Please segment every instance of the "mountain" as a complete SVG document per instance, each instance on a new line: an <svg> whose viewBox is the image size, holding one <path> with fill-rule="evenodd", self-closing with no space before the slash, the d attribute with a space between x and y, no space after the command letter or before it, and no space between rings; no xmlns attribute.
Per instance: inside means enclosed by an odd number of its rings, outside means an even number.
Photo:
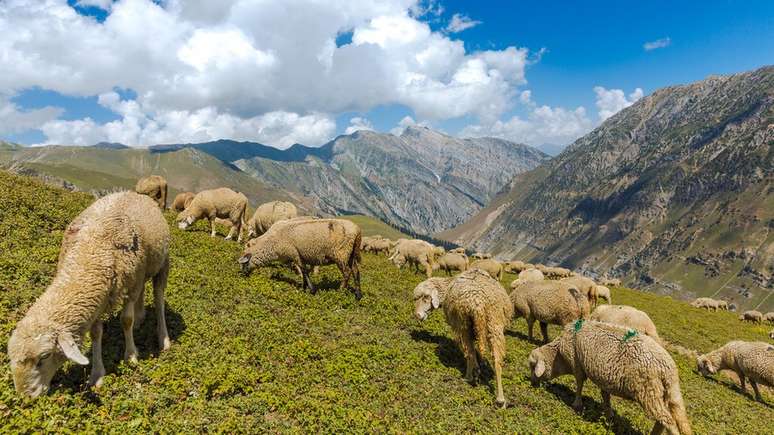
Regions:
<svg viewBox="0 0 774 435"><path fill-rule="evenodd" d="M108 149L125 149L129 148L128 146L120 143L108 142L100 142L91 146L95 148Z"/></svg>
<svg viewBox="0 0 774 435"><path fill-rule="evenodd" d="M566 145L561 145L546 143L537 146L536 148L548 155L553 157L561 153L564 149Z"/></svg>
<svg viewBox="0 0 774 435"><path fill-rule="evenodd" d="M507 257L516 257L579 268L593 274L608 274L624 278L630 284L684 297L706 296L723 297L745 307L774 308L774 73L772 66L733 76L713 76L697 83L661 89L607 120L598 128L575 142L557 157L534 171L516 176L500 196L467 223L438 236Z"/></svg>

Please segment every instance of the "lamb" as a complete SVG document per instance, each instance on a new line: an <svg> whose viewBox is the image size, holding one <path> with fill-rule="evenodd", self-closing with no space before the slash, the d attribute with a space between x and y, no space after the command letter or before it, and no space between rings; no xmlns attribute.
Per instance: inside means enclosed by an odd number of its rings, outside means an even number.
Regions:
<svg viewBox="0 0 774 435"><path fill-rule="evenodd" d="M401 268L404 264L408 263L414 266L418 272L420 265L425 271L427 279L432 277L432 272L435 259L437 252L434 246L422 240L408 240L404 239L399 241L395 247L394 253L389 258L397 268Z"/></svg>
<svg viewBox="0 0 774 435"><path fill-rule="evenodd" d="M142 178L136 183L135 190L136 193L149 196L155 201L162 210L166 209L166 205L168 189L167 182L163 177L156 175L152 175L147 177Z"/></svg>
<svg viewBox="0 0 774 435"><path fill-rule="evenodd" d="M502 263L492 259L486 259L473 262L470 266L470 268L477 268L482 270L488 273L491 277L500 281L503 275L503 267Z"/></svg>
<svg viewBox="0 0 774 435"><path fill-rule="evenodd" d="M600 305L590 314L590 320L611 323L630 328L632 328L653 338L657 343L662 344L655 325L646 313L630 306L622 305Z"/></svg>
<svg viewBox="0 0 774 435"><path fill-rule="evenodd" d="M763 320L769 323L774 323L774 312L769 312L764 315L763 316Z"/></svg>
<svg viewBox="0 0 774 435"><path fill-rule="evenodd" d="M589 278L581 276L571 276L573 277L564 278L559 281L561 281L569 284L575 286L586 296L591 303L595 306L597 305L598 299L596 292L596 288L597 286L595 282Z"/></svg>
<svg viewBox="0 0 774 435"><path fill-rule="evenodd" d="M446 272L447 276L451 276L452 271L457 272L463 272L467 270L469 266L467 257L463 254L448 252L437 261L437 264L440 269Z"/></svg>
<svg viewBox="0 0 774 435"><path fill-rule="evenodd" d="M182 192L177 195L174 199L171 209L179 213L189 206L195 195L193 192Z"/></svg>
<svg viewBox="0 0 774 435"><path fill-rule="evenodd" d="M298 220L294 219L276 223L263 235L247 242L242 255L238 261L244 273L248 273L254 268L267 266L270 262L278 261L291 264L302 278L302 289L309 288L312 294L316 294L316 289L310 280L308 266L317 266L335 264L341 272L343 277L340 286L341 291L349 286L350 277L354 278L355 284L352 290L357 300L362 299L359 265L361 258L360 250L362 235L361 228L351 221L340 219L324 219Z"/></svg>
<svg viewBox="0 0 774 435"><path fill-rule="evenodd" d="M759 383L767 386L774 387L774 345L762 342L731 341L718 349L697 358L697 369L705 376L709 376L721 370L733 370L739 378L742 392L746 394L746 380L749 379L757 401L763 401L758 388Z"/></svg>
<svg viewBox="0 0 774 435"><path fill-rule="evenodd" d="M260 205L255 211L253 215L247 222L247 235L248 239L254 238L263 234L277 221L295 218L298 214L296 206L289 202L277 201L272 201Z"/></svg>
<svg viewBox="0 0 774 435"><path fill-rule="evenodd" d="M595 298L595 305L600 299L604 299L608 304L612 304L611 296L611 292L609 288L601 285L597 285L593 294Z"/></svg>
<svg viewBox="0 0 774 435"><path fill-rule="evenodd" d="M502 407L507 406L502 386L502 366L505 356L505 344L504 329L513 316L513 310L507 294L498 281L491 278L487 273L477 269L470 269L454 278L431 278L419 284L414 290L413 295L416 317L421 321L426 319L431 310L443 307L447 322L461 345L466 361L466 379L473 383L479 370L477 353L483 356L487 348L492 352L496 382L496 403Z"/></svg>
<svg viewBox="0 0 774 435"><path fill-rule="evenodd" d="M747 321L753 323L762 323L763 316L762 313L756 310L748 310L743 313L739 316L739 320L743 321Z"/></svg>
<svg viewBox="0 0 774 435"><path fill-rule="evenodd" d="M211 238L216 236L215 218L227 219L231 224L231 229L225 240L231 240L237 234L237 241L242 242L242 228L245 223L245 217L248 201L245 195L234 191L228 188L217 188L219 189L206 190L197 194L188 206L177 217L178 227L183 230L198 220L203 219L208 219L211 229Z"/></svg>
<svg viewBox="0 0 774 435"><path fill-rule="evenodd" d="M536 269L527 269L520 272L518 276L518 280L522 282L526 282L543 281L544 277L543 273Z"/></svg>
<svg viewBox="0 0 774 435"><path fill-rule="evenodd" d="M607 416L612 417L611 394L637 402L649 417L656 420L651 434L661 433L664 429L673 434L692 434L681 392L677 367L670 354L651 338L621 326L593 321L578 321L565 327L560 337L550 343L532 351L528 359L533 385L567 374L574 374L576 383L576 394L573 406L579 413L583 408L582 391L585 380L589 379L600 388Z"/></svg>
<svg viewBox="0 0 774 435"><path fill-rule="evenodd" d="M524 317L527 322L529 339L533 340L533 327L535 320L539 321L544 343L547 343L549 339L547 325L554 324L562 326L581 318L588 317L590 309L588 300L575 286L559 281L535 281L533 282L523 282L512 284L512 290L510 294L510 299L514 308L515 318Z"/></svg>
<svg viewBox="0 0 774 435"><path fill-rule="evenodd" d="M164 295L169 269L169 255L170 235L168 226L157 204L149 197L131 192L122 192L103 197L84 210L65 230L56 274L52 282L18 323L8 342L8 353L16 391L26 396L36 397L46 392L56 371L67 359L84 366L90 362L78 348L87 330L91 332L92 352L90 384L100 387L105 370L102 360L102 318L123 303L121 319L125 341L125 358L132 363L138 360L133 335L133 326L140 323L144 312L143 297L145 282L152 279L153 283L159 345L162 351L169 349L171 343L167 331L164 312Z"/></svg>

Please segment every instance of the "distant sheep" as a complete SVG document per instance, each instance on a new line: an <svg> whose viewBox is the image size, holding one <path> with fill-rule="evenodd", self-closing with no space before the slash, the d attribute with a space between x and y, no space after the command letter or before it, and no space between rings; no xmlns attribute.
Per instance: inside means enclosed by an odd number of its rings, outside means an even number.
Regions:
<svg viewBox="0 0 774 435"><path fill-rule="evenodd" d="M518 278L521 282L526 282L543 281L544 277L543 273L538 270L533 268L534 269L529 269L523 270L519 273Z"/></svg>
<svg viewBox="0 0 774 435"><path fill-rule="evenodd" d="M763 320L769 323L774 323L774 312L767 312L767 313L763 315Z"/></svg>
<svg viewBox="0 0 774 435"><path fill-rule="evenodd" d="M756 310L748 310L743 313L739 316L739 320L754 323L762 323L763 317L762 313Z"/></svg>
<svg viewBox="0 0 774 435"><path fill-rule="evenodd" d="M290 202L278 201L272 201L258 206L253 215L247 222L247 238L250 239L261 235L267 231L275 223L282 220L292 219L298 216L298 212L296 206Z"/></svg>
<svg viewBox="0 0 774 435"><path fill-rule="evenodd" d="M504 269L506 272L518 274L519 273L523 270L525 270L525 263L522 261L515 260L513 261L505 262L504 265Z"/></svg>
<svg viewBox="0 0 774 435"><path fill-rule="evenodd" d="M505 345L504 328L510 321L513 314L512 308L507 294L500 284L486 273L478 269L471 269L454 278L431 278L419 284L414 290L415 316L421 320L426 319L430 311L442 307L447 321L461 346L466 360L466 379L473 383L479 370L477 351L482 357L488 348L492 352L496 382L496 403L505 408L506 402L502 386L502 366L505 356Z"/></svg>
<svg viewBox="0 0 774 435"><path fill-rule="evenodd" d="M449 277L454 272L463 272L468 269L469 265L467 257L463 254L449 252L438 259L437 264L440 270L444 271Z"/></svg>
<svg viewBox="0 0 774 435"><path fill-rule="evenodd" d="M448 252L452 253L466 255L466 249L463 247L459 247L457 248L452 249Z"/></svg>
<svg viewBox="0 0 774 435"><path fill-rule="evenodd" d="M552 324L563 326L578 319L588 317L590 309L588 300L579 290L570 284L559 281L545 281L523 282L516 280L512 285L512 290L510 294L510 299L514 308L515 317L524 317L527 322L529 339L533 340L533 326L535 321L539 322L543 340L547 343L549 339L547 325Z"/></svg>
<svg viewBox="0 0 774 435"><path fill-rule="evenodd" d="M644 312L632 307L624 305L600 305L590 314L590 320L611 323L626 327L635 329L653 338L658 344L663 344L657 332L656 327L648 315Z"/></svg>
<svg viewBox="0 0 774 435"><path fill-rule="evenodd" d="M559 267L544 267L542 271L547 279L559 279L571 277L573 273L571 270L565 268Z"/></svg>
<svg viewBox="0 0 774 435"><path fill-rule="evenodd" d="M502 279L503 273L503 267L502 263L492 259L486 259L482 260L478 260L470 264L470 268L477 268L482 270L486 272L493 278L499 281Z"/></svg>
<svg viewBox="0 0 774 435"><path fill-rule="evenodd" d="M724 304L727 310L728 305L724 301L720 301L711 298L705 297L701 297L693 301L690 305L696 308L700 308L709 310L716 311L721 308L721 302Z"/></svg>
<svg viewBox="0 0 774 435"><path fill-rule="evenodd" d="M749 379L757 401L763 401L758 388L758 383L774 388L774 345L762 342L730 341L720 348L697 358L697 368L705 377L714 374L721 370L733 370L739 378L742 391L746 393L746 380Z"/></svg>
<svg viewBox="0 0 774 435"><path fill-rule="evenodd" d="M621 326L593 321L578 321L565 326L560 337L550 343L532 351L528 360L533 385L567 374L574 374L576 382L576 392L573 407L578 411L583 410L582 391L585 380L589 379L600 388L607 417L612 418L611 395L638 402L648 417L656 421L651 434L662 433L664 429L673 434L692 434L681 391L677 366L667 351L651 338Z"/></svg>
<svg viewBox="0 0 774 435"><path fill-rule="evenodd" d="M240 243L242 239L242 228L245 223L245 214L248 202L246 195L234 191L228 188L217 188L219 189L206 190L197 194L188 206L177 217L178 227L184 230L195 222L201 219L208 219L211 227L211 238L216 236L215 218L227 219L233 225L225 240L230 240L236 235Z"/></svg>
<svg viewBox="0 0 774 435"><path fill-rule="evenodd" d="M387 254L392 246L392 242L388 239L374 236L370 238L364 238L363 243L363 251L378 254L382 253Z"/></svg>
<svg viewBox="0 0 774 435"><path fill-rule="evenodd" d="M166 326L164 308L164 295L169 269L169 255L170 235L168 226L156 203L146 196L128 192L122 192L103 197L95 202L74 219L65 231L55 277L47 289L32 306L13 331L7 347L16 392L33 398L46 392L55 373L66 359L85 366L89 361L78 348L86 332L90 331L92 342L90 384L99 386L105 373L102 357L103 316L109 314L117 306L123 306L121 320L125 341L125 360L137 362L137 352L133 336L133 325L141 323L144 312L144 298L145 282L152 279L160 350L167 350L171 345Z"/></svg>
<svg viewBox="0 0 774 435"><path fill-rule="evenodd" d="M166 209L167 196L168 190L167 182L163 177L156 175L152 175L147 177L142 178L136 183L135 190L136 193L151 197L158 205L162 210Z"/></svg>
<svg viewBox="0 0 774 435"><path fill-rule="evenodd" d="M471 255L471 258L475 260L481 260L488 259L492 258L492 255L488 253L475 252L475 253Z"/></svg>
<svg viewBox="0 0 774 435"><path fill-rule="evenodd" d="M421 240L412 240L404 239L397 242L393 253L389 258L397 268L401 269L403 265L408 264L414 266L415 271L419 271L420 267L424 270L427 278L432 277L432 271L434 267L435 258L438 253L435 246Z"/></svg>
<svg viewBox="0 0 774 435"><path fill-rule="evenodd" d="M600 299L604 299L608 304L612 304L611 293L609 288L605 286L597 285L594 290L593 295L595 298L595 306Z"/></svg>
<svg viewBox="0 0 774 435"><path fill-rule="evenodd" d="M559 280L574 286L580 290L588 299L594 306L597 306L598 298L596 293L597 285L592 279L586 277L580 276L573 276Z"/></svg>
<svg viewBox="0 0 774 435"><path fill-rule="evenodd" d="M275 261L291 264L302 279L302 289L309 288L312 294L316 293L316 289L310 279L308 266L318 266L336 264L343 276L340 286L342 290L348 287L350 278L353 277L355 282L353 292L357 300L362 299L359 265L361 260L360 249L362 234L360 228L351 221L343 219L319 219L303 220L294 219L278 222L260 237L250 240L246 245L238 261L244 273L248 273L256 267L263 267Z"/></svg>
<svg viewBox="0 0 774 435"><path fill-rule="evenodd" d="M177 195L174 199L171 209L174 211L179 212L183 211L184 209L188 207L195 196L195 193L191 192L182 192Z"/></svg>
<svg viewBox="0 0 774 435"><path fill-rule="evenodd" d="M622 283L620 279L616 278L605 278L601 280L601 285L605 286L614 287L621 287Z"/></svg>

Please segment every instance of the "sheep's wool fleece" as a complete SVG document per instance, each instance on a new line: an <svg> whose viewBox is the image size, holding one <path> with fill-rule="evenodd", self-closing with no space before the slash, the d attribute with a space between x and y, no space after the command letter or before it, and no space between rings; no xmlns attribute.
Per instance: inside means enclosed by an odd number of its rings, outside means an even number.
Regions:
<svg viewBox="0 0 774 435"><path fill-rule="evenodd" d="M507 294L500 284L486 273L477 269L470 269L452 280L446 292L443 302L443 309L448 319L457 318L484 317L489 321L494 321L503 326L509 323L513 315L513 307ZM476 337L481 341L485 337Z"/></svg>

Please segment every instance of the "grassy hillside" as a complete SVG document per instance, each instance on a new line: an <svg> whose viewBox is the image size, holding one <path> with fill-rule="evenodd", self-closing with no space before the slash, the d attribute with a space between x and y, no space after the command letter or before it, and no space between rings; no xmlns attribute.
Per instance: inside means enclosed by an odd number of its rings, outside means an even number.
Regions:
<svg viewBox="0 0 774 435"><path fill-rule="evenodd" d="M395 270L384 258L365 254L363 268L363 300L356 304L351 294L337 290L338 272L327 266L317 279L322 290L314 297L299 290L297 277L285 268L267 268L244 278L238 272L239 244L209 237L202 225L186 233L173 226L172 267L167 293L167 319L174 346L170 351L158 356L153 310L135 337L142 358L135 367L119 362L124 346L117 317L111 316L105 332L104 355L108 375L100 392L87 390L88 368L68 364L54 377L51 394L34 401L23 401L14 394L6 353L7 339L16 322L52 279L63 227L91 200L88 196L56 190L31 179L0 174L0 390L0 432L94 432L109 429L116 432L351 432L636 433L649 431L652 424L637 407L620 399L612 399L617 416L609 423L602 416L599 391L590 384L585 390L586 411L580 416L571 411L573 380L567 376L540 388L530 387L525 359L535 344L526 342L524 320L515 321L508 331L504 386L510 405L506 410L495 409L492 370L484 370L485 382L472 387L463 380L464 361L440 312L421 324L412 317L411 290L422 278L409 272ZM764 393L768 404L757 403L737 391L724 376L709 381L696 374L693 361L676 353L686 405L696 433L766 433L774 419L774 394ZM764 339L768 327L743 325L731 313L705 313L668 298L622 289L614 289L614 302L632 304L649 312L666 340L703 352L732 338Z"/></svg>
<svg viewBox="0 0 774 435"><path fill-rule="evenodd" d="M344 219L350 220L360 226L364 236L382 235L384 237L394 240L401 238L410 238L409 236L390 226L380 220L369 216L361 215L349 215L345 216L340 216Z"/></svg>

